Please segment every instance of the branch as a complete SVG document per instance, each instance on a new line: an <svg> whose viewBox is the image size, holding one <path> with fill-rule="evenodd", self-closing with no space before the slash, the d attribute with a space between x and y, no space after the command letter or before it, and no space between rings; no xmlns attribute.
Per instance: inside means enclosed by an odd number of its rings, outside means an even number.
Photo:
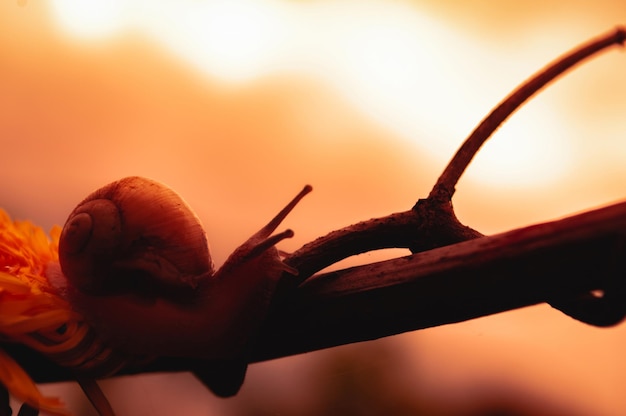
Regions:
<svg viewBox="0 0 626 416"><path fill-rule="evenodd" d="M613 325L622 320L626 312L626 283L623 278L626 267L626 202L557 221L523 228L487 238L458 221L452 208L451 199L458 179L482 144L515 109L547 83L576 63L610 45L624 43L626 31L621 28L571 53L526 82L501 103L472 133L443 172L428 198L419 200L411 210L359 223L331 233L306 245L286 258L285 262L300 271L298 278L284 278L267 320L251 350L251 362L282 357L354 342L369 340L433 326L456 322L544 302L584 322L602 326ZM6 344L6 349L36 381L45 382L74 379L72 374L24 346ZM325 267L351 255L385 247L408 247L415 255L329 273L314 274ZM122 374L162 371L192 371L206 367L207 363L192 359L161 358L146 367L123 370Z"/></svg>
<svg viewBox="0 0 626 416"><path fill-rule="evenodd" d="M420 199L410 211L395 214L358 223L330 233L304 246L286 258L286 263L299 270L298 279L291 279L291 284L285 284L282 291L289 289L326 267L350 256L383 248L409 248L414 253L471 239L481 237L481 233L460 223L454 213L451 202L458 180L482 145L507 118L528 99L551 81L585 59L612 45L623 44L626 39L626 29L619 27L613 31L576 48L534 75L503 100L474 130L459 149L446 167L426 199Z"/></svg>
<svg viewBox="0 0 626 416"><path fill-rule="evenodd" d="M480 238L395 259L314 276L299 287L273 309L252 351L252 362L284 357L349 343L370 340L423 328L458 322L553 300L567 299L581 293L604 292L604 296L595 298L600 310L611 317L620 317L605 324L615 323L624 316L625 299L623 285L626 265L626 201L618 204L552 222L522 228L493 236ZM25 347L13 345L7 349L37 382L72 380L73 375ZM122 374L141 372L192 371L204 365L196 360L160 359L148 366L137 369L126 369Z"/></svg>
<svg viewBox="0 0 626 416"><path fill-rule="evenodd" d="M297 278L287 277L285 287L291 281L291 287L295 286L322 269L350 256L374 250L386 248L407 248L414 252L419 252L483 236L481 233L460 223L456 217L450 203L425 199L419 201L411 210L365 221L334 231L307 244L287 257L285 262L299 271Z"/></svg>
<svg viewBox="0 0 626 416"><path fill-rule="evenodd" d="M623 45L626 40L626 28L619 27L610 33L599 37L582 46L578 47L541 70L521 85L501 102L492 111L475 129L458 150L446 168L429 194L429 198L445 200L450 200L455 190L456 183L482 145L504 121L526 101L551 81L585 59L612 45Z"/></svg>
<svg viewBox="0 0 626 416"><path fill-rule="evenodd" d="M271 315L254 352L254 360L265 360L355 342L369 340L419 329L461 321L596 290L603 290L606 298L611 299L615 293L614 283L624 280L626 248L621 244L626 236L626 202L556 221L523 228L490 237L485 237L400 258L315 276L305 282L293 296ZM620 321L623 316L626 298L621 295L613 307Z"/></svg>

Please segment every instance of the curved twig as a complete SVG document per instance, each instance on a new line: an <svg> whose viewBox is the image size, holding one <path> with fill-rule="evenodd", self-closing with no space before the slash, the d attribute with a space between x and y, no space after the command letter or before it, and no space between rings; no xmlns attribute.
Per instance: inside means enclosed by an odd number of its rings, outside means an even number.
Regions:
<svg viewBox="0 0 626 416"><path fill-rule="evenodd" d="M575 49L557 60L530 78L509 95L479 124L462 145L446 167L426 199L420 199L412 210L358 223L330 233L304 246L286 258L285 262L300 271L298 279L291 279L291 286L300 283L310 276L328 266L353 255L384 248L410 248L414 253L480 237L481 233L460 223L454 214L451 203L456 183L484 142L488 139L501 123L534 94L551 81L588 57L614 44L623 44L626 39L626 29L619 27L610 33L599 37Z"/></svg>
<svg viewBox="0 0 626 416"><path fill-rule="evenodd" d="M429 194L429 198L449 201L453 196L457 182L479 149L484 143L503 122L527 100L547 84L580 62L598 52L612 45L623 45L626 39L626 28L619 27L610 33L597 38L563 56L537 73L521 85L501 102L475 129L460 147L443 172Z"/></svg>
<svg viewBox="0 0 626 416"><path fill-rule="evenodd" d="M480 233L460 223L454 215L451 200L457 181L481 145L516 108L551 80L585 58L613 44L622 44L626 39L626 29L620 28L568 54L526 82L502 102L472 133L448 165L427 198L419 200L411 210L363 222L335 231L304 246L284 260L301 272L294 291L275 304L251 352L251 361L266 360L347 343L373 339L412 330L459 321L546 301L554 301L558 308L564 301L567 310L579 318L580 303L571 304L572 297L600 289L610 294L596 307L603 313L592 316L591 323L611 324L624 316L623 300L626 290L621 282L626 265L623 261L626 237L626 202L569 219L521 229L436 250L431 249L480 237ZM74 379L72 372L22 345L10 344L3 347L39 382ZM351 255L385 247L406 247L421 254L316 276L303 283L305 279L323 268ZM203 361L163 357L148 365L124 369L125 374L154 371L193 371L208 365ZM0 396L0 413L5 400Z"/></svg>
<svg viewBox="0 0 626 416"><path fill-rule="evenodd" d="M334 231L305 245L287 257L285 262L299 271L297 279L292 278L284 279L294 285L302 282L307 278L326 267L351 256L370 251L387 248L407 248L415 253L483 236L481 233L460 223L454 214L451 204L440 204L427 200L420 200L411 210L365 221Z"/></svg>

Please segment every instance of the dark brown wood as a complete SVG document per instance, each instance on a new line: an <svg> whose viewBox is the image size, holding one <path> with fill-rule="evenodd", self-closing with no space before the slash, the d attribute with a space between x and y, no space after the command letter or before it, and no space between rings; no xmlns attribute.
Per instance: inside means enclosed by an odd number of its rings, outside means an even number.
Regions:
<svg viewBox="0 0 626 416"><path fill-rule="evenodd" d="M370 340L414 330L461 321L600 289L605 290L615 278L620 281L626 277L626 267L622 259L626 258L623 241L626 236L626 202L617 204L556 221L522 228L494 236L479 238L391 260L313 276L291 292L282 302L276 304L252 351L252 361L262 361L360 341ZM38 382L69 380L72 375L22 346L12 345L7 349ZM199 363L192 360L161 359L146 367L127 372L192 371Z"/></svg>
<svg viewBox="0 0 626 416"><path fill-rule="evenodd" d="M306 281L272 313L254 352L254 360L265 360L355 342L369 340L413 330L461 321L604 288L609 278L626 276L625 269L617 269L615 259L626 257L621 242L626 235L626 202L560 220L523 228L493 236L480 238L396 259L315 276Z"/></svg>
<svg viewBox="0 0 626 416"><path fill-rule="evenodd" d="M304 246L286 258L285 262L299 270L299 277L287 279L277 293L269 315L250 352L250 362L273 359L465 320L545 302L586 323L604 326L620 322L626 313L626 202L559 220L487 237L458 221L452 208L451 198L457 181L482 144L499 124L532 95L555 77L587 57L611 45L625 43L626 29L618 28L612 32L576 49L523 84L500 104L473 132L442 174L428 198L420 200L411 210L359 223L331 233ZM38 383L73 379L74 375L20 344L2 345ZM387 247L407 247L415 254L410 256L329 273L314 274L325 267L351 255ZM190 359L160 358L149 365L124 371L130 373L218 369L230 363L208 363Z"/></svg>

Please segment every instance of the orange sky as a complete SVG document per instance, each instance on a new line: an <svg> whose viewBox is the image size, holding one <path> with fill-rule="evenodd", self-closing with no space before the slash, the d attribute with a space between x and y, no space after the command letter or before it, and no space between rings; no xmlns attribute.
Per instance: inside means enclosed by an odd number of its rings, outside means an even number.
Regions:
<svg viewBox="0 0 626 416"><path fill-rule="evenodd" d="M269 2L278 32L270 58L246 61L248 55L233 55L212 61L215 40L195 36L170 37L163 27L182 25L173 19L151 30L146 21L129 22L117 32L79 38L46 3L9 1L0 3L0 142L4 158L0 170L0 205L16 218L28 218L46 227L61 222L79 200L103 184L127 175L147 176L169 184L188 201L204 222L215 260L219 265L235 246L260 226L307 182L315 188L285 223L296 231L296 237L282 246L290 250L328 231L353 222L410 208L417 198L425 197L452 153L479 120L518 83L551 60L586 39L625 23L626 7L612 1L580 2L563 1L493 2L485 0L462 2ZM461 180L453 203L462 222L486 233L503 231L624 199L626 84L623 78L626 56L616 48L577 69L539 95L502 127ZM431 388L443 392L449 385L461 389L478 373L508 372L515 361L517 379L560 399L580 389L573 399L596 414L615 415L626 412L626 402L617 386L625 383L626 366L618 353L626 342L623 327L600 331L569 320L546 306L402 336L430 359L422 371L437 376ZM154 2L154 17L167 8L168 2ZM197 2L180 2L179 9L196 7ZM455 348L460 342L468 352L460 356ZM260 46L247 54L266 51ZM260 61L258 72L249 70Z"/></svg>

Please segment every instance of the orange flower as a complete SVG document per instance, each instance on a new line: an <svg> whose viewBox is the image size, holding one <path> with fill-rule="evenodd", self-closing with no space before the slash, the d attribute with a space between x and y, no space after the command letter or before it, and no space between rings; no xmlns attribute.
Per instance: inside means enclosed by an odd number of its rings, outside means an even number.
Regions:
<svg viewBox="0 0 626 416"><path fill-rule="evenodd" d="M48 341L53 338L57 347L61 344L71 344L77 339L71 339L84 336L84 331L56 331L61 328L80 327L82 323L80 316L73 312L68 302L56 295L45 276L46 264L58 261L58 242L61 229L57 226L52 229L50 239L42 229L27 221L14 221L0 208L0 337L3 341L21 343L46 354L55 348ZM55 415L69 415L58 398L45 397L40 393L32 379L6 352L0 350L0 381L17 399Z"/></svg>

